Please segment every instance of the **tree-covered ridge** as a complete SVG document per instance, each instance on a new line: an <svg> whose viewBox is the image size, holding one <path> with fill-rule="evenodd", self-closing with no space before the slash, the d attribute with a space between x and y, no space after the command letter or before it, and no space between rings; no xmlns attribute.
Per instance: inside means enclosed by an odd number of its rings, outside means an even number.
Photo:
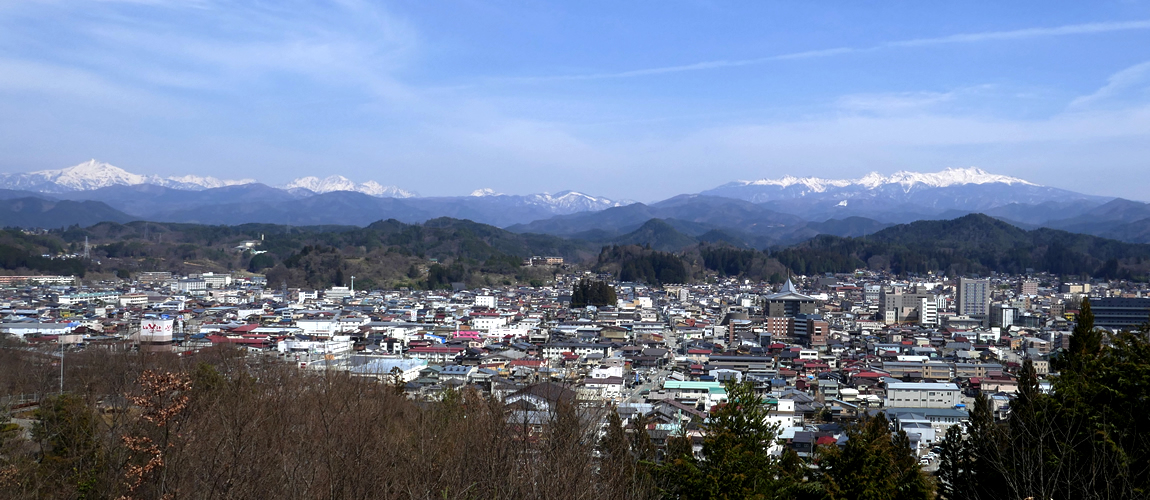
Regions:
<svg viewBox="0 0 1150 500"><path fill-rule="evenodd" d="M948 275L995 272L1020 274L1029 269L1061 275L1085 275L1114 279L1145 279L1150 273L1150 245L1132 244L1086 235L1048 229L1026 231L981 214L974 214L948 221L920 221L888 228L866 237L843 238L824 235L772 254L796 273L849 272L862 267L886 269L898 274L911 273L944 272Z"/></svg>
<svg viewBox="0 0 1150 500"><path fill-rule="evenodd" d="M597 268L615 274L620 281L632 281L658 285L674 283L688 283L691 279L688 264L680 255L658 251L636 245L613 245L602 248L597 261Z"/></svg>
<svg viewBox="0 0 1150 500"><path fill-rule="evenodd" d="M237 226L214 226L191 224L136 222L125 224L106 222L86 228L74 227L51 232L41 238L53 243L56 251L79 251L87 239L92 248L93 262L82 263L95 272L126 276L138 271L170 271L178 273L244 271L267 274L271 283L316 288L349 284L352 275L362 287L450 288L452 282L464 282L474 286L510 284L516 282L540 284L552 277L548 270L521 267L523 260L535 255L560 256L571 262L593 257L597 248L581 241L545 235L516 234L495 227L464 220L441 218L418 224L406 224L393 220L379 221L363 228L348 226L310 226L300 227L266 224L248 224Z"/></svg>
<svg viewBox="0 0 1150 500"><path fill-rule="evenodd" d="M549 276L545 270L524 268L519 263L533 255L562 256L566 261L613 274L621 280L658 284L691 282L712 277L778 281L788 273L811 275L868 268L905 275L941 272L949 276L968 274L1047 272L1066 276L1140 280L1150 278L1150 245L1130 244L1092 236L1045 229L1027 231L978 214L947 221L923 221L891 227L867 237L845 238L823 235L791 247L764 251L741 248L726 242L703 243L671 253L645 245L609 245L604 247L582 240L535 234L520 234L465 220L442 218L410 225L393 220L379 221L363 228L348 226L297 227L265 224L230 226L140 222L121 224L108 222L85 228L74 227L41 235L8 230L0 241L0 266L11 272L37 272L55 274L129 275L140 271L172 271L178 273L245 271L269 274L273 282L316 288L348 283L353 275L365 286L446 288L453 282L484 285L545 282ZM92 261L40 258L40 254L81 253L86 237L92 249ZM235 248L243 242L255 243L246 252ZM648 229L668 229L662 223L649 225Z"/></svg>
<svg viewBox="0 0 1150 500"><path fill-rule="evenodd" d="M697 250L704 268L717 273L719 277L739 277L757 280L767 280L773 283L781 282L785 273L785 269L777 259L772 258L764 252L747 249L734 248L727 245L700 245Z"/></svg>
<svg viewBox="0 0 1150 500"><path fill-rule="evenodd" d="M67 250L62 241L51 236L27 232L17 229L0 229L0 268L11 273L24 274L44 274L84 276L87 268L87 262L78 258L51 258L63 253Z"/></svg>

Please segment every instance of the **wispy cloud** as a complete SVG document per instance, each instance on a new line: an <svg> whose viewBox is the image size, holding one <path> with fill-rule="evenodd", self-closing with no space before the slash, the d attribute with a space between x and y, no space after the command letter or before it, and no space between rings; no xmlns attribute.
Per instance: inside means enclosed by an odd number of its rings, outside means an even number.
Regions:
<svg viewBox="0 0 1150 500"><path fill-rule="evenodd" d="M955 100L955 92L900 92L898 93L866 94L854 94L840 97L837 102L838 107L846 111L874 113L887 113L913 111L925 109L941 103Z"/></svg>
<svg viewBox="0 0 1150 500"><path fill-rule="evenodd" d="M1135 90L1140 87L1144 88L1150 85L1150 60L1126 68L1110 76L1107 80L1107 84L1091 94L1076 98L1069 105L1069 109L1081 109L1096 105L1120 96L1131 90Z"/></svg>
<svg viewBox="0 0 1150 500"><path fill-rule="evenodd" d="M1110 32L1150 29L1150 20L1138 20L1136 21L1091 23L1044 28L1031 28L1015 30L961 34L938 37L889 42L879 47L903 47L958 43L973 43L1000 40L1011 40L1046 37L1091 34Z"/></svg>
<svg viewBox="0 0 1150 500"><path fill-rule="evenodd" d="M992 41L1093 34L1111 32L1150 29L1150 19L1124 22L1105 22L999 31L971 33L887 42L867 47L840 47L796 52L749 59L715 60L680 65L646 68L625 71L527 77L514 77L499 80L526 83L557 81L569 81L626 78L737 67L751 66L780 61L830 57L892 48L917 47L935 45L976 43Z"/></svg>

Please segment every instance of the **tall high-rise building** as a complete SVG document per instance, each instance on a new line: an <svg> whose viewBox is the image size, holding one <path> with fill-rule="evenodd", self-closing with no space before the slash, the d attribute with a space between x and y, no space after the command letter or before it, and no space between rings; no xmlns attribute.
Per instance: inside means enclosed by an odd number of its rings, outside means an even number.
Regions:
<svg viewBox="0 0 1150 500"><path fill-rule="evenodd" d="M983 279L976 279L960 278L956 298L956 313L983 320L983 326L989 326L989 320L991 293L989 280Z"/></svg>

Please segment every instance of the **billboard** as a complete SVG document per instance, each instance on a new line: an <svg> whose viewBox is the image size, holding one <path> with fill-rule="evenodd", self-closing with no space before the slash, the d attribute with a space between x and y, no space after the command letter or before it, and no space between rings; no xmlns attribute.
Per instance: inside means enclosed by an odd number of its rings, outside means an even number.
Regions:
<svg viewBox="0 0 1150 500"><path fill-rule="evenodd" d="M166 319L143 319L140 324L140 341L154 343L167 343L173 341L174 320Z"/></svg>

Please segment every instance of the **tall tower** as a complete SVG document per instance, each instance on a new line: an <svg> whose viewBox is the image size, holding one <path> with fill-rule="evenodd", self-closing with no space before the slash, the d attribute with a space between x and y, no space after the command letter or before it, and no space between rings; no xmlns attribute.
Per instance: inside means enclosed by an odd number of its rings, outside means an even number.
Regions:
<svg viewBox="0 0 1150 500"><path fill-rule="evenodd" d="M989 325L990 310L989 309L991 296L989 279L976 279L960 278L956 295L956 310L958 314L980 319L984 327Z"/></svg>

